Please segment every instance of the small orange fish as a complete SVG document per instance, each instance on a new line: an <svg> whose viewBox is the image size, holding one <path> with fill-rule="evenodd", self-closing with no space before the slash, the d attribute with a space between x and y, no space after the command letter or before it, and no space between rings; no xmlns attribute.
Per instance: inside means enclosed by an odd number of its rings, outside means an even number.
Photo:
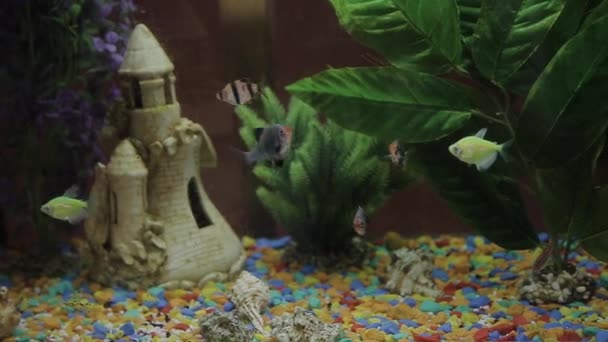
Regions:
<svg viewBox="0 0 608 342"><path fill-rule="evenodd" d="M406 152L403 151L403 147L401 145L398 140L394 140L393 142L388 145L389 155L387 156L395 166L404 165L405 165L405 160Z"/></svg>
<svg viewBox="0 0 608 342"><path fill-rule="evenodd" d="M358 208L355 214L353 222L353 226L354 230L357 234L361 236L365 235L368 221L365 213L362 207L358 205Z"/></svg>

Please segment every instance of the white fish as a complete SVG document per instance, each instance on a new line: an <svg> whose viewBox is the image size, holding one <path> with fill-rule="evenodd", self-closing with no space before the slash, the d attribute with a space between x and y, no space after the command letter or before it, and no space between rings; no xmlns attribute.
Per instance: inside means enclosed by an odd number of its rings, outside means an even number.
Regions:
<svg viewBox="0 0 608 342"><path fill-rule="evenodd" d="M365 235L367 227L367 223L368 223L367 217L362 207L358 205L358 208L355 214L353 221L353 226L354 230L357 234L361 236Z"/></svg>

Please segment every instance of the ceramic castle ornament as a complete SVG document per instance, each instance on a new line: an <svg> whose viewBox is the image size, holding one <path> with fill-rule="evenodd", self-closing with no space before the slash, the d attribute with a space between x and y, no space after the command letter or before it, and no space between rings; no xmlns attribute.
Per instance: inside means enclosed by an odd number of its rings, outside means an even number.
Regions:
<svg viewBox="0 0 608 342"><path fill-rule="evenodd" d="M240 240L214 205L203 188L200 173L201 166L214 167L216 162L215 150L207 134L200 125L182 117L175 90L174 66L153 35L144 24L138 24L129 39L124 61L119 71L122 82L122 92L127 103L128 119L128 137L120 141L113 151L107 165L98 164L95 171L95 180L89 198L89 216L84 226L89 247L82 251L91 262L90 274L94 280L107 284L133 288L157 285L172 287L190 287L211 279L225 279L238 273L244 264L245 256Z"/></svg>

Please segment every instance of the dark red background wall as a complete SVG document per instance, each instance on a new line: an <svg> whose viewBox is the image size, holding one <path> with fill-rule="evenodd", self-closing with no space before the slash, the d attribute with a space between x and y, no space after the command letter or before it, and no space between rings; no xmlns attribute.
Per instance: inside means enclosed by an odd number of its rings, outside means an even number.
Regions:
<svg viewBox="0 0 608 342"><path fill-rule="evenodd" d="M264 79L287 101L288 95L283 88L292 82L325 69L329 65L335 67L369 65L360 55L367 50L352 39L339 25L328 0L284 1L244 0L143 0L138 2L142 10L137 19L147 25L157 37L175 64L176 70L178 99L182 106L184 115L203 125L213 141L218 154L219 163L217 168L203 170L203 180L205 188L216 205L239 234L266 235L274 234L274 223L257 201L254 194L255 181L247 172L228 146L243 147L237 134L239 125L231 106L217 101L214 94L229 80L236 77L249 77L253 79ZM374 213L370 234L379 235L388 230L396 230L405 234L449 232L472 232L452 214L443 201L424 184L414 184L391 198L382 209ZM536 213L533 221L541 223Z"/></svg>

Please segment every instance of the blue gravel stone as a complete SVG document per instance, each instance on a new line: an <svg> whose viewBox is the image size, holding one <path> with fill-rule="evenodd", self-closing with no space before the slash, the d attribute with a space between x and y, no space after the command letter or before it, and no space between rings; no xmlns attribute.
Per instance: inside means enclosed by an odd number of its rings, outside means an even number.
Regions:
<svg viewBox="0 0 608 342"><path fill-rule="evenodd" d="M446 271L442 269L438 268L434 268L431 272L431 277L435 279L439 279L445 282L449 280L449 277Z"/></svg>
<svg viewBox="0 0 608 342"><path fill-rule="evenodd" d="M543 308L535 306L531 306L530 309L531 310L535 312L540 315L543 315L547 313L547 310Z"/></svg>
<svg viewBox="0 0 608 342"><path fill-rule="evenodd" d="M468 326L468 330L477 329L479 329L485 327L481 324L479 323L476 323L472 324L469 328Z"/></svg>
<svg viewBox="0 0 608 342"><path fill-rule="evenodd" d="M256 247L259 248L266 248L270 247L271 243L269 239L265 238L260 238L256 240Z"/></svg>
<svg viewBox="0 0 608 342"><path fill-rule="evenodd" d="M491 331L488 335L489 341L496 340L500 339L501 336L499 332L497 331Z"/></svg>
<svg viewBox="0 0 608 342"><path fill-rule="evenodd" d="M549 240L549 236L548 233L544 232L542 232L538 234L538 239L539 237L540 242L544 243L548 241Z"/></svg>
<svg viewBox="0 0 608 342"><path fill-rule="evenodd" d="M23 311L21 315L22 318L27 318L33 316L33 313L30 311Z"/></svg>
<svg viewBox="0 0 608 342"><path fill-rule="evenodd" d="M281 290L281 291L283 295L288 295L293 293L292 289L288 287L286 287Z"/></svg>
<svg viewBox="0 0 608 342"><path fill-rule="evenodd" d="M412 320L405 319L401 319L400 322L408 327L416 328L417 327L421 325Z"/></svg>
<svg viewBox="0 0 608 342"><path fill-rule="evenodd" d="M596 336L597 342L608 342L608 330L599 330L596 334Z"/></svg>
<svg viewBox="0 0 608 342"><path fill-rule="evenodd" d="M392 322L385 322L381 324L380 329L381 330L385 332L387 334L393 335L399 333L399 326L396 324Z"/></svg>
<svg viewBox="0 0 608 342"><path fill-rule="evenodd" d="M558 328L562 326L562 324L558 322L552 322L544 324L544 327L545 329Z"/></svg>
<svg viewBox="0 0 608 342"><path fill-rule="evenodd" d="M568 321L566 321L562 322L562 324L565 329L574 330L583 329L585 326L583 324L579 324Z"/></svg>
<svg viewBox="0 0 608 342"><path fill-rule="evenodd" d="M507 314L506 313L502 311L499 311L494 313L493 312L492 317L496 319L502 318L506 318L507 316Z"/></svg>
<svg viewBox="0 0 608 342"><path fill-rule="evenodd" d="M469 305L474 308L477 308L488 305L492 302L491 301L487 296L479 296L475 298L471 300L470 299Z"/></svg>
<svg viewBox="0 0 608 342"><path fill-rule="evenodd" d="M496 287L500 287L502 285L501 283L487 280L486 281L482 281L480 284L482 287L487 288Z"/></svg>
<svg viewBox="0 0 608 342"><path fill-rule="evenodd" d="M124 324L120 327L121 332L122 330L125 336L130 336L134 334L135 332L135 328L133 324L129 322Z"/></svg>
<svg viewBox="0 0 608 342"><path fill-rule="evenodd" d="M285 285L284 281L280 279L270 279L268 282L268 284L269 286L277 288L284 287Z"/></svg>
<svg viewBox="0 0 608 342"><path fill-rule="evenodd" d="M503 273L502 273L500 277L501 280L510 280L517 279L518 277L518 275L512 272L508 271Z"/></svg>
<svg viewBox="0 0 608 342"><path fill-rule="evenodd" d="M437 329L445 333L449 333L452 332L452 327L450 322L446 322Z"/></svg>
<svg viewBox="0 0 608 342"><path fill-rule="evenodd" d="M153 287L147 290L152 295L158 298L163 297L164 295L165 289L161 287Z"/></svg>
<svg viewBox="0 0 608 342"><path fill-rule="evenodd" d="M381 324L379 323L369 323L365 326L369 329L375 329L381 327Z"/></svg>
<svg viewBox="0 0 608 342"><path fill-rule="evenodd" d="M496 267L498 268L493 268L489 273L489 277L493 277L500 273L504 271L503 269Z"/></svg>
<svg viewBox="0 0 608 342"><path fill-rule="evenodd" d="M322 283L318 283L314 285L315 288L319 288L327 290L327 289L331 288L331 285L330 284Z"/></svg>
<svg viewBox="0 0 608 342"><path fill-rule="evenodd" d="M102 324L98 322L97 322L93 324L93 333L95 337L100 338L96 336L101 336L101 338L105 338L106 334L109 332L109 329L105 326Z"/></svg>
<svg viewBox="0 0 608 342"><path fill-rule="evenodd" d="M476 293L476 290L474 288L470 287L466 286L468 287L463 287L461 290L464 295L474 293Z"/></svg>
<svg viewBox="0 0 608 342"><path fill-rule="evenodd" d="M354 279L351 283L350 287L352 288L350 289L355 291L358 290L365 289L365 287L363 283L358 279Z"/></svg>
<svg viewBox="0 0 608 342"><path fill-rule="evenodd" d="M168 302L164 299L159 299L156 303L155 307L161 309L167 306L168 304Z"/></svg>
<svg viewBox="0 0 608 342"><path fill-rule="evenodd" d="M316 270L315 266L309 264L305 264L301 269L301 271L304 275L308 275L314 273Z"/></svg>
<svg viewBox="0 0 608 342"><path fill-rule="evenodd" d="M399 304L399 300L395 299L392 300L390 300L389 303L391 306L397 306Z"/></svg>
<svg viewBox="0 0 608 342"><path fill-rule="evenodd" d="M288 295L284 295L283 298L286 302L294 302L295 300L294 296L290 295L292 294L286 294Z"/></svg>
<svg viewBox="0 0 608 342"><path fill-rule="evenodd" d="M284 237L277 239L271 240L269 243L270 247L275 249L279 249L284 247L288 245L291 241L291 236L284 236Z"/></svg>
<svg viewBox="0 0 608 342"><path fill-rule="evenodd" d="M518 333L515 338L515 341L518 342L527 342L532 341L528 336L522 333Z"/></svg>
<svg viewBox="0 0 608 342"><path fill-rule="evenodd" d="M408 297L403 300L404 303L411 307L415 307L416 305L417 304L415 299Z"/></svg>
<svg viewBox="0 0 608 342"><path fill-rule="evenodd" d="M224 305L223 309L224 309L225 312L229 312L233 310L235 308L235 304L230 301L227 301Z"/></svg>
<svg viewBox="0 0 608 342"><path fill-rule="evenodd" d="M195 316L195 312L192 309L188 308L182 308L181 311L182 315L190 317L194 317Z"/></svg>
<svg viewBox="0 0 608 342"><path fill-rule="evenodd" d="M553 309L555 310L550 311L549 314L550 317L555 320L559 320L563 318L563 316L559 310Z"/></svg>
<svg viewBox="0 0 608 342"><path fill-rule="evenodd" d="M155 306L156 302L152 301L145 301L144 300L143 305L149 308L151 308Z"/></svg>

